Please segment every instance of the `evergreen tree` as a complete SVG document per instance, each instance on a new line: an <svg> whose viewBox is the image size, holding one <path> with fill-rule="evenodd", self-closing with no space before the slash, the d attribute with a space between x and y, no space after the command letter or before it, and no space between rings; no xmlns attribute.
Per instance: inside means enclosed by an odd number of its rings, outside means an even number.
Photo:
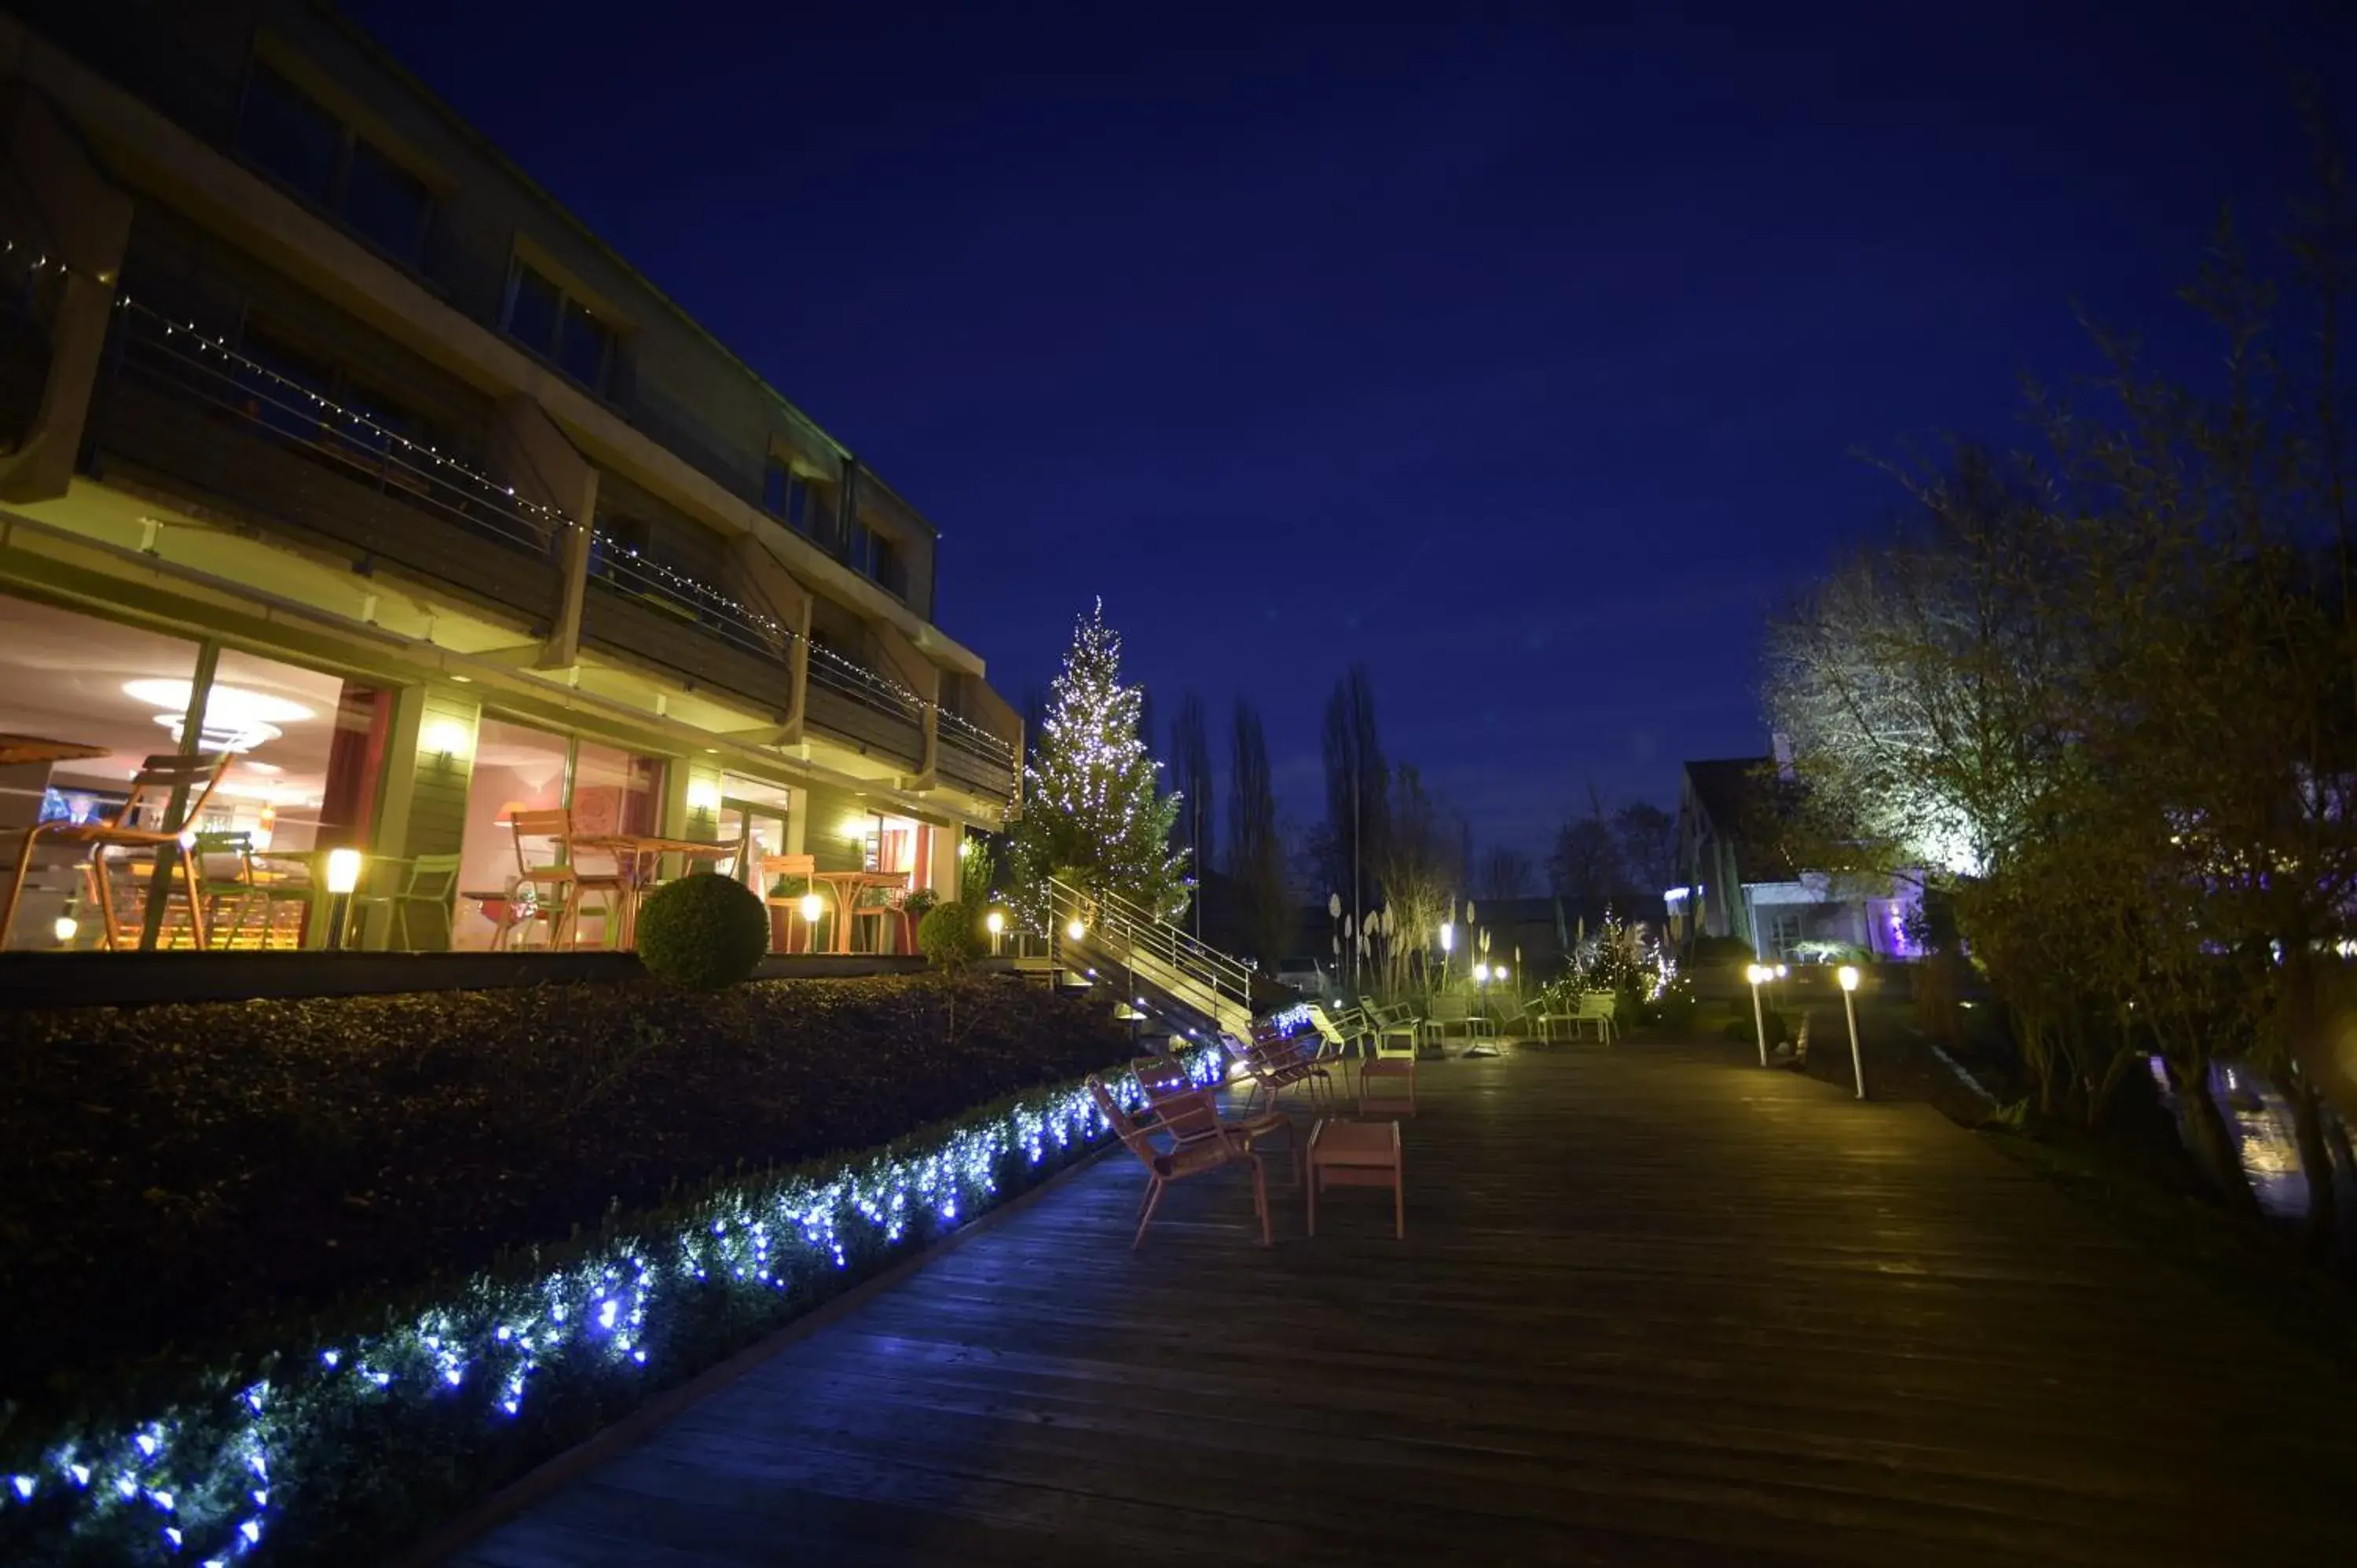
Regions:
<svg viewBox="0 0 2357 1568"><path fill-rule="evenodd" d="M1178 795L1157 796L1156 763L1140 734L1143 689L1119 682L1120 639L1103 624L1101 602L1079 622L1061 672L1053 682L1010 842L1011 873L1021 907L1036 918L1045 913L1048 879L1053 875L1089 891L1119 895L1163 918L1175 918L1184 910L1187 893L1183 854L1172 854L1168 843L1180 803Z"/></svg>

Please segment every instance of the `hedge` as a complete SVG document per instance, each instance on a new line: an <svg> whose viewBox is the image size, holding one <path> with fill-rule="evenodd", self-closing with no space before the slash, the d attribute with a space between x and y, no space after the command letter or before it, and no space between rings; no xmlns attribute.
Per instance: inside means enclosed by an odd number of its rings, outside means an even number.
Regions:
<svg viewBox="0 0 2357 1568"><path fill-rule="evenodd" d="M719 1176L876 1145L973 1106L1124 1058L1126 1037L1102 1012L1003 977L760 982L707 996L646 983L0 1015L0 1401L36 1401L46 1380L212 1346L235 1334L275 1343L284 1315L467 1275L516 1247L555 1241Z"/></svg>
<svg viewBox="0 0 2357 1568"><path fill-rule="evenodd" d="M0 1429L0 1559L13 1563L300 1562L374 1556L616 1418L653 1392L724 1359L851 1282L1065 1163L1102 1134L1101 1119L1071 1079L959 1115L861 1157L720 1178L662 1204L615 1216L599 1230L424 1291L347 1303L334 1320L285 1327L274 1348L219 1352L174 1368L169 1389L149 1384L38 1419L16 1410Z"/></svg>

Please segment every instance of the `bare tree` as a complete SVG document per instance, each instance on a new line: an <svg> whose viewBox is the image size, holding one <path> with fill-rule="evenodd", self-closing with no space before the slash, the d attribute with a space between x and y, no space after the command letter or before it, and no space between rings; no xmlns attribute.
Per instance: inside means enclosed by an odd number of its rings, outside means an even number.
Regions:
<svg viewBox="0 0 2357 1568"><path fill-rule="evenodd" d="M1611 817L1613 835L1624 872L1640 894L1657 899L1676 879L1676 822L1671 813L1650 802L1635 801L1622 805Z"/></svg>
<svg viewBox="0 0 2357 1568"><path fill-rule="evenodd" d="M1508 845L1496 845L1481 857L1475 882L1479 897L1483 899L1504 899L1523 897L1530 894L1534 884L1534 868L1531 855L1521 850Z"/></svg>
<svg viewBox="0 0 2357 1568"><path fill-rule="evenodd" d="M1283 959L1294 938L1294 910L1287 886L1286 853L1280 832L1263 722L1256 710L1239 696L1235 703L1232 724L1231 802L1228 816L1227 875L1236 889L1252 951L1270 970Z"/></svg>
<svg viewBox="0 0 2357 1568"><path fill-rule="evenodd" d="M1418 967L1437 949L1439 928L1464 883L1467 870L1460 858L1461 838L1454 813L1424 789L1417 769L1402 764L1393 783L1391 823L1375 872L1383 891L1382 918L1385 928L1386 986L1394 992L1425 976Z"/></svg>
<svg viewBox="0 0 2357 1568"><path fill-rule="evenodd" d="M1608 822L1599 814L1591 814L1570 819L1558 829L1546 865L1550 889L1555 895L1576 902L1601 905L1624 897L1630 880L1620 855L1620 846Z"/></svg>
<svg viewBox="0 0 2357 1568"><path fill-rule="evenodd" d="M1329 849L1329 886L1341 893L1345 909L1361 923L1377 893L1374 868L1385 858L1390 819L1390 774L1378 735L1371 678L1364 664L1353 664L1337 683L1326 709L1321 746L1328 789L1324 838Z"/></svg>

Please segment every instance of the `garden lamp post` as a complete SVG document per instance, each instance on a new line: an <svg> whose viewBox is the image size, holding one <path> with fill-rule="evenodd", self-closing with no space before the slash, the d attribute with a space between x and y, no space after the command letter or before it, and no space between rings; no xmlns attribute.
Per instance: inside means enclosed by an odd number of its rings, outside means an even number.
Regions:
<svg viewBox="0 0 2357 1568"><path fill-rule="evenodd" d="M331 950L341 950L350 897L358 886L363 865L363 854L358 848L344 846L329 850L325 860L325 882L330 898L328 919L327 947Z"/></svg>
<svg viewBox="0 0 2357 1568"><path fill-rule="evenodd" d="M1755 1015L1755 1031L1758 1042L1760 1063L1763 1068L1769 1064L1764 1028L1764 1015L1760 994L1760 986L1772 977L1773 972L1763 965L1754 962L1747 967L1746 977L1750 986Z"/></svg>
<svg viewBox="0 0 2357 1568"><path fill-rule="evenodd" d="M806 942L805 952L816 953L816 926L824 912L824 900L814 890L804 894L799 902L799 911L805 924Z"/></svg>
<svg viewBox="0 0 2357 1568"><path fill-rule="evenodd" d="M996 908L991 908L985 915L985 925L991 940L991 950L994 957L999 956L1006 922L1004 912Z"/></svg>
<svg viewBox="0 0 2357 1568"><path fill-rule="evenodd" d="M1855 993L1860 982L1860 971L1857 966L1845 964L1837 972L1838 983L1843 995L1853 1067L1857 1098L1862 1101L1867 1097L1854 1002Z"/></svg>

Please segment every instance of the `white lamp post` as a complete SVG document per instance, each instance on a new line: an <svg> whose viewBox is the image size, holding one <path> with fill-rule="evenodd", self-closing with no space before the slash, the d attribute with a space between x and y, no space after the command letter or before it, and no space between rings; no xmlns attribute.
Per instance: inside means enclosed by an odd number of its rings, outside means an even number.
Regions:
<svg viewBox="0 0 2357 1568"><path fill-rule="evenodd" d="M823 898L814 891L804 893L799 903L799 912L805 922L806 939L805 953L816 953L816 925L824 914L825 903Z"/></svg>
<svg viewBox="0 0 2357 1568"><path fill-rule="evenodd" d="M1852 1057L1857 1098L1863 1101L1867 1096L1854 1003L1854 996L1860 982L1860 971L1854 965L1842 965L1836 973L1843 996Z"/></svg>
<svg viewBox="0 0 2357 1568"><path fill-rule="evenodd" d="M993 908L985 914L985 926L990 938L993 956L998 956L1001 950L1003 935L1006 923L1004 911Z"/></svg>
<svg viewBox="0 0 2357 1568"><path fill-rule="evenodd" d="M1747 967L1746 977L1750 986L1755 1015L1755 1031L1758 1042L1760 1063L1764 1069L1768 1064L1768 1057L1764 1030L1764 1016L1760 987L1772 977L1772 971L1756 962Z"/></svg>
<svg viewBox="0 0 2357 1568"><path fill-rule="evenodd" d="M330 898L327 945L331 951L342 948L350 898L359 884L363 865L363 854L358 848L346 846L329 849L325 861L325 881Z"/></svg>

